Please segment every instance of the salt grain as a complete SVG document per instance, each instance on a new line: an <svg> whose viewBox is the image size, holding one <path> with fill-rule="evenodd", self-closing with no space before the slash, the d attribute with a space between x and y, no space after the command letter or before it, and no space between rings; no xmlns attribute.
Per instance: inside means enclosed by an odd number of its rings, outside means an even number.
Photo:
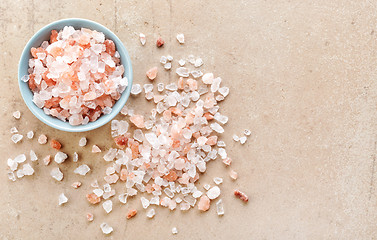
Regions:
<svg viewBox="0 0 377 240"><path fill-rule="evenodd" d="M185 60L181 59L178 61L178 63L180 66L184 66L186 62Z"/></svg>
<svg viewBox="0 0 377 240"><path fill-rule="evenodd" d="M211 188L207 191L206 195L207 193L208 198L212 200L212 199L216 199L220 194L220 192L221 192L219 187L217 186L215 186Z"/></svg>
<svg viewBox="0 0 377 240"><path fill-rule="evenodd" d="M26 135L28 139L32 139L34 135L34 132L32 131L27 132L27 135Z"/></svg>
<svg viewBox="0 0 377 240"><path fill-rule="evenodd" d="M177 34L176 39L177 37L177 41L181 44L184 44L185 40L184 38L184 34L180 33L181 34Z"/></svg>
<svg viewBox="0 0 377 240"><path fill-rule="evenodd" d="M216 206L217 214L220 216L224 215L224 209L222 201L222 199L220 199L216 202Z"/></svg>
<svg viewBox="0 0 377 240"><path fill-rule="evenodd" d="M111 226L104 222L104 223L101 224L100 227L103 233L106 234L111 234L109 233L113 232L113 228Z"/></svg>
<svg viewBox="0 0 377 240"><path fill-rule="evenodd" d="M25 176L26 175L28 176L33 175L34 171L34 170L31 166L30 164L24 164L22 170Z"/></svg>
<svg viewBox="0 0 377 240"><path fill-rule="evenodd" d="M59 164L63 163L68 157L68 155L62 152L57 152L54 158L54 161Z"/></svg>
<svg viewBox="0 0 377 240"><path fill-rule="evenodd" d="M63 178L63 174L60 170L59 168L53 168L50 173L51 176L58 181L61 181Z"/></svg>
<svg viewBox="0 0 377 240"><path fill-rule="evenodd" d="M128 194L126 193L122 194L121 193L118 197L118 198L121 203L126 204L127 202Z"/></svg>
<svg viewBox="0 0 377 240"><path fill-rule="evenodd" d="M178 233L178 231L176 227L173 227L172 230L172 234L174 235Z"/></svg>
<svg viewBox="0 0 377 240"><path fill-rule="evenodd" d="M41 144L46 144L47 142L47 136L43 134L41 134L38 139L38 143Z"/></svg>
<svg viewBox="0 0 377 240"><path fill-rule="evenodd" d="M101 152L101 150L97 145L93 145L92 148L92 153L97 153Z"/></svg>
<svg viewBox="0 0 377 240"><path fill-rule="evenodd" d="M14 112L13 113L13 117L16 119L20 119L21 115L20 111L16 111Z"/></svg>
<svg viewBox="0 0 377 240"><path fill-rule="evenodd" d="M245 129L244 131L244 135L248 136L251 135L251 131L249 129Z"/></svg>
<svg viewBox="0 0 377 240"><path fill-rule="evenodd" d="M132 95L136 95L140 94L142 90L140 84L134 84L131 89L131 93Z"/></svg>
<svg viewBox="0 0 377 240"><path fill-rule="evenodd" d="M139 36L140 41L143 46L146 44L146 36L142 33L140 33Z"/></svg>
<svg viewBox="0 0 377 240"><path fill-rule="evenodd" d="M19 154L21 155L17 155L14 160L14 161L18 163L22 163L25 162L26 158L26 155L24 154Z"/></svg>
<svg viewBox="0 0 377 240"><path fill-rule="evenodd" d="M10 131L13 135L14 133L18 133L18 131L16 127L12 127L10 130Z"/></svg>
<svg viewBox="0 0 377 240"><path fill-rule="evenodd" d="M59 196L58 200L59 206L68 202L68 198L66 197L64 193L61 193Z"/></svg>
<svg viewBox="0 0 377 240"><path fill-rule="evenodd" d="M72 161L75 162L77 162L79 157L76 151L75 153L74 151Z"/></svg>
<svg viewBox="0 0 377 240"><path fill-rule="evenodd" d="M43 161L44 165L47 165L45 166L49 165L49 164L51 160L51 156L50 155L46 155L48 156L44 157L42 161Z"/></svg>
<svg viewBox="0 0 377 240"><path fill-rule="evenodd" d="M195 67L199 67L203 65L203 60L201 58L197 58L195 61L194 65Z"/></svg>
<svg viewBox="0 0 377 240"><path fill-rule="evenodd" d="M79 145L80 147L84 147L87 143L87 139L84 137L82 137L79 141Z"/></svg>
<svg viewBox="0 0 377 240"><path fill-rule="evenodd" d="M234 134L232 137L234 141L238 142L240 139L237 135Z"/></svg>
<svg viewBox="0 0 377 240"><path fill-rule="evenodd" d="M105 201L102 205L104 209L106 212L106 213L110 213L112 210L112 208L113 204L111 200L106 200L108 201Z"/></svg>
<svg viewBox="0 0 377 240"><path fill-rule="evenodd" d="M239 138L240 143L243 144L247 141L247 137L245 136L243 136Z"/></svg>
<svg viewBox="0 0 377 240"><path fill-rule="evenodd" d="M13 134L11 138L12 142L16 143L20 142L23 138L23 135L19 134Z"/></svg>
<svg viewBox="0 0 377 240"><path fill-rule="evenodd" d="M183 67L180 67L176 69L176 72L179 76L184 77L189 77L189 70L187 68Z"/></svg>
<svg viewBox="0 0 377 240"><path fill-rule="evenodd" d="M155 216L155 209L152 208L148 210L146 214L147 217L151 219L152 218Z"/></svg>
<svg viewBox="0 0 377 240"><path fill-rule="evenodd" d="M141 197L140 199L142 204L142 206L144 209L148 208L148 207L150 204L149 199L148 201L145 197Z"/></svg>
<svg viewBox="0 0 377 240"><path fill-rule="evenodd" d="M87 174L90 170L89 166L85 164L81 165L74 170L74 173L78 174L83 176Z"/></svg>
<svg viewBox="0 0 377 240"><path fill-rule="evenodd" d="M35 161L39 159L38 158L36 154L33 150L30 150L30 157L31 161Z"/></svg>
<svg viewBox="0 0 377 240"><path fill-rule="evenodd" d="M213 180L216 185L218 185L222 183L223 181L223 179L219 177L215 177Z"/></svg>
<svg viewBox="0 0 377 240"><path fill-rule="evenodd" d="M234 170L231 170L229 174L230 177L234 180L236 180L238 177L237 171L236 173Z"/></svg>

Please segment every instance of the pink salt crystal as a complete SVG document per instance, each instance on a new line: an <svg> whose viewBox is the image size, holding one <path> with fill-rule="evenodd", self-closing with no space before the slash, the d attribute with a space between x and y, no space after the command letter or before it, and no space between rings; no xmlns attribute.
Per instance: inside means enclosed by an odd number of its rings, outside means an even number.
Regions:
<svg viewBox="0 0 377 240"><path fill-rule="evenodd" d="M87 215L87 220L90 222L92 222L94 218L93 214L89 213Z"/></svg>
<svg viewBox="0 0 377 240"><path fill-rule="evenodd" d="M43 161L44 165L47 165L45 166L49 165L49 164L51 160L51 156L50 155L46 155L48 156L44 157L42 161Z"/></svg>
<svg viewBox="0 0 377 240"><path fill-rule="evenodd" d="M208 139L206 143L208 145L212 146L216 145L218 137L216 135L208 137Z"/></svg>
<svg viewBox="0 0 377 240"><path fill-rule="evenodd" d="M232 163L232 159L228 157L227 156L224 160L223 158L223 163L228 166Z"/></svg>
<svg viewBox="0 0 377 240"><path fill-rule="evenodd" d="M74 184L73 182L71 186L76 189L80 187L81 186L81 182L74 182Z"/></svg>
<svg viewBox="0 0 377 240"><path fill-rule="evenodd" d="M93 145L92 148L92 153L97 153L101 152L101 150L97 145Z"/></svg>
<svg viewBox="0 0 377 240"><path fill-rule="evenodd" d="M141 115L136 115L136 114L132 116L131 115L130 120L136 127L140 128L144 128L145 126L144 121L144 117Z"/></svg>
<svg viewBox="0 0 377 240"><path fill-rule="evenodd" d="M198 88L197 81L189 78L187 81L187 83L191 91L196 91Z"/></svg>
<svg viewBox="0 0 377 240"><path fill-rule="evenodd" d="M238 176L237 172L236 172L233 170L231 170L229 174L232 179L235 180L239 177Z"/></svg>
<svg viewBox="0 0 377 240"><path fill-rule="evenodd" d="M146 72L147 77L151 80L154 80L155 79L157 75L158 69L157 67L154 67L150 69Z"/></svg>
<svg viewBox="0 0 377 240"><path fill-rule="evenodd" d="M47 142L47 136L43 134L41 134L38 139L38 143L41 144L46 144Z"/></svg>
<svg viewBox="0 0 377 240"><path fill-rule="evenodd" d="M210 207L210 200L206 195L202 195L200 198L198 205L198 209L202 211L207 211Z"/></svg>
<svg viewBox="0 0 377 240"><path fill-rule="evenodd" d="M117 174L111 174L113 175L105 176L104 179L107 183L112 184L116 183L118 181L119 177Z"/></svg>
<svg viewBox="0 0 377 240"><path fill-rule="evenodd" d="M207 141L207 138L203 136L200 136L197 140L197 142L199 146L203 146Z"/></svg>

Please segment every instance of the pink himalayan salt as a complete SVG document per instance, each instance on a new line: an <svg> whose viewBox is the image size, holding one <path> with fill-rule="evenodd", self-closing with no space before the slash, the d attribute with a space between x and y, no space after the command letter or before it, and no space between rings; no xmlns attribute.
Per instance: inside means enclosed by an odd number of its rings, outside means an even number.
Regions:
<svg viewBox="0 0 377 240"><path fill-rule="evenodd" d="M111 174L113 175L105 176L104 179L107 183L112 184L116 183L118 181L119 177L117 174Z"/></svg>
<svg viewBox="0 0 377 240"><path fill-rule="evenodd" d="M238 176L237 172L236 172L233 170L231 170L229 174L232 179L235 180L239 177Z"/></svg>
<svg viewBox="0 0 377 240"><path fill-rule="evenodd" d="M145 126L144 121L144 117L141 115L134 115L130 117L130 121L137 127L140 128L144 128Z"/></svg>
<svg viewBox="0 0 377 240"><path fill-rule="evenodd" d="M87 219L90 223L91 222L95 219L94 218L93 214L89 213L87 215Z"/></svg>
<svg viewBox="0 0 377 240"><path fill-rule="evenodd" d="M202 211L207 211L210 207L210 200L206 195L202 195L200 198L198 205L198 209Z"/></svg>
<svg viewBox="0 0 377 240"><path fill-rule="evenodd" d="M47 142L47 136L43 134L41 134L38 139L38 143L41 144L46 144Z"/></svg>
<svg viewBox="0 0 377 240"><path fill-rule="evenodd" d="M101 152L101 150L97 145L93 145L92 148L92 153L97 153Z"/></svg>
<svg viewBox="0 0 377 240"><path fill-rule="evenodd" d="M228 166L232 163L232 159L228 157L227 156L224 160L223 158L223 163Z"/></svg>
<svg viewBox="0 0 377 240"><path fill-rule="evenodd" d="M150 69L146 72L147 77L151 80L154 80L156 77L158 72L158 68L156 67L154 67Z"/></svg>
<svg viewBox="0 0 377 240"><path fill-rule="evenodd" d="M46 155L48 156L44 157L42 161L43 161L44 165L47 165L45 166L49 165L49 164L51 160L51 156L50 155Z"/></svg>
<svg viewBox="0 0 377 240"><path fill-rule="evenodd" d="M74 184L73 182L71 186L76 189L80 187L81 186L81 182L74 182Z"/></svg>

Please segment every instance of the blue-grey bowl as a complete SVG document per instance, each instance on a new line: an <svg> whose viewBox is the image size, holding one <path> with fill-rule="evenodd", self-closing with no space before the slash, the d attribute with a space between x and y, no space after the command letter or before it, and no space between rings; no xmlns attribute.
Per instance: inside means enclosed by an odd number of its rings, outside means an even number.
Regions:
<svg viewBox="0 0 377 240"><path fill-rule="evenodd" d="M19 62L18 73L18 80L21 94L26 104L32 113L40 120L44 123L54 128L65 131L72 132L80 132L89 131L100 127L112 120L120 111L129 97L132 85L133 77L131 60L127 51L120 39L111 31L102 25L90 20L75 18L68 19L64 19L53 22L40 29L27 43L23 51ZM125 67L125 72L123 76L127 76L129 84L122 94L120 98L114 105L111 114L103 115L95 121L85 125L73 126L68 123L51 116L44 113L43 109L37 107L32 100L33 98L33 93L29 88L27 82L23 82L21 79L24 75L28 75L28 69L29 59L32 57L30 51L31 47L39 47L43 41L49 40L51 30L55 29L55 30L59 31L65 27L63 26L72 26L76 29L85 28L102 32L105 34L106 38L113 40L120 55L121 63Z"/></svg>

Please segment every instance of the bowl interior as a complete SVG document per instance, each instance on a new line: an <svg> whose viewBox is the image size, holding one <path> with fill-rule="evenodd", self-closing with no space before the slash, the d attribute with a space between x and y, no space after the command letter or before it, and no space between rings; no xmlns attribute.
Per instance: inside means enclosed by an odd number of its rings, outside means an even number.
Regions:
<svg viewBox="0 0 377 240"><path fill-rule="evenodd" d="M114 118L120 111L126 102L130 94L133 78L131 61L128 53L120 39L115 34L105 27L98 23L84 19L64 19L52 23L39 30L29 41L23 50L19 64L18 75L18 80L21 94L26 104L32 113L39 119L46 124L57 129L70 132L81 132L95 129L105 124ZM120 99L115 103L110 114L103 115L98 119L85 125L73 126L54 117L45 114L43 110L37 107L32 100L33 98L33 93L29 88L27 83L21 81L21 77L28 74L28 62L31 57L30 49L33 47L39 47L43 41L49 40L51 30L55 29L55 30L59 31L65 27L63 26L72 26L76 29L85 28L102 32L105 34L106 38L113 40L120 55L121 64L124 66L125 70L124 76L128 78L129 85L122 94Z"/></svg>

